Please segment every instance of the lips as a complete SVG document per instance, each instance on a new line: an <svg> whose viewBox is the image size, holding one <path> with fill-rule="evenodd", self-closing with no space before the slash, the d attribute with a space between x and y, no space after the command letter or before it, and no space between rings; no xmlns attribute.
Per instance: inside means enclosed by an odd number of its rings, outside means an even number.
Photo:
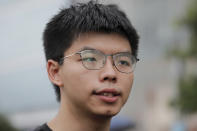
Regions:
<svg viewBox="0 0 197 131"><path fill-rule="evenodd" d="M115 94L106 92L102 93L98 95L108 96L106 97L111 97L115 96Z"/></svg>
<svg viewBox="0 0 197 131"><path fill-rule="evenodd" d="M93 92L94 95L98 96L99 99L105 102L109 103L113 103L117 101L119 96L120 96L120 92L117 90L113 88L112 89L110 88L106 89L101 89Z"/></svg>

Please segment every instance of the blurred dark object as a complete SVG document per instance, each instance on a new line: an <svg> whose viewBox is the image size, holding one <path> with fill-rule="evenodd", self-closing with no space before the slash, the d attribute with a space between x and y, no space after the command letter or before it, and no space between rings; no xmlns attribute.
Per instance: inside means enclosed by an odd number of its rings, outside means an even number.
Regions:
<svg viewBox="0 0 197 131"><path fill-rule="evenodd" d="M113 117L113 118L111 122L111 124L110 131L126 131L126 130L135 128L136 124L126 117L120 116L117 116Z"/></svg>
<svg viewBox="0 0 197 131"><path fill-rule="evenodd" d="M15 128L14 128L8 120L9 119L7 119L2 115L0 113L0 131L19 131Z"/></svg>

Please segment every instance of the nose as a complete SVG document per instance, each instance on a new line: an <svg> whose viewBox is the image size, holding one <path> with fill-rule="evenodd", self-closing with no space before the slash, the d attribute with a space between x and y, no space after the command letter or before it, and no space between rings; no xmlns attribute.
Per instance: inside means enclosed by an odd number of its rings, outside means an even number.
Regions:
<svg viewBox="0 0 197 131"><path fill-rule="evenodd" d="M100 81L105 82L109 81L108 82L116 83L117 82L117 78L116 69L113 63L113 61L107 58L106 61L106 62L103 68L101 69L100 74Z"/></svg>

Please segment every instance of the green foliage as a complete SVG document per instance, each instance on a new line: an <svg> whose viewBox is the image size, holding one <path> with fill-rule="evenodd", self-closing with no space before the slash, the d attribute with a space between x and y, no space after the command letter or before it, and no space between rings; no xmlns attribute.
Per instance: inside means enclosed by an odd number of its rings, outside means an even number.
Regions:
<svg viewBox="0 0 197 131"><path fill-rule="evenodd" d="M197 58L197 0L193 0L190 5L187 11L187 13L185 17L182 17L184 18L180 21L182 21L181 23L186 26L189 30L191 34L190 47L188 53L189 56L195 58Z"/></svg>
<svg viewBox="0 0 197 131"><path fill-rule="evenodd" d="M191 39L190 45L189 56L193 58L197 59L197 27L196 29L196 34L193 34L192 38ZM196 24L197 26L197 22L196 20ZM197 7L196 6L196 8L197 8ZM197 19L197 18L196 17L196 19Z"/></svg>
<svg viewBox="0 0 197 131"><path fill-rule="evenodd" d="M168 52L170 56L174 56L180 59L194 58L197 59L197 0L190 0L191 3L189 5L187 9L186 15L181 19L177 22L177 25L179 25L179 27L185 26L188 30L191 36L190 38L189 47L188 49L182 50L178 48L177 47L169 51Z"/></svg>
<svg viewBox="0 0 197 131"><path fill-rule="evenodd" d="M185 24L188 28L189 26L189 30L193 32L191 33L197 34L197 0L193 0L190 4L189 8L188 8L186 16L181 20L182 22L181 23Z"/></svg>
<svg viewBox="0 0 197 131"><path fill-rule="evenodd" d="M197 111L197 74L196 76L192 75L194 76L191 76L185 79L181 79L179 82L179 96L177 102L179 108L182 113L186 114L193 113Z"/></svg>
<svg viewBox="0 0 197 131"><path fill-rule="evenodd" d="M185 17L183 17L179 23L180 26L185 25L185 26L188 30L191 36L188 45L189 43L189 48L184 50L184 51L176 47L170 51L170 56L176 57L177 58L185 63L186 63L188 58L189 59L197 60L197 0L192 0L192 1L188 9ZM171 105L175 105L174 106L179 108L181 112L181 113L185 114L196 113L197 111L197 74L194 74L194 73L189 76L185 75L187 74L182 74L180 77L178 84L178 90L179 92L178 97L176 100L172 101Z"/></svg>
<svg viewBox="0 0 197 131"><path fill-rule="evenodd" d="M182 50L178 47L176 48L165 49L167 50L167 54L166 52L167 56L168 57L172 57L172 56L176 58L178 58L182 60L184 60L188 58L189 54L187 50L184 51Z"/></svg>
<svg viewBox="0 0 197 131"><path fill-rule="evenodd" d="M18 130L14 128L10 123L4 116L0 115L0 131L16 131Z"/></svg>

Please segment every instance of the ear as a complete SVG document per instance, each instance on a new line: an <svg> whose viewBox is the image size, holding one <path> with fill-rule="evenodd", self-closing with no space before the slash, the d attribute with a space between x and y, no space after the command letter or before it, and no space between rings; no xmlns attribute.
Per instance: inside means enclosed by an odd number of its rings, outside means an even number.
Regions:
<svg viewBox="0 0 197 131"><path fill-rule="evenodd" d="M61 78L60 65L59 66L58 62L55 61L50 59L50 60L47 61L47 68L48 76L51 82L56 85L60 87L63 87L63 82Z"/></svg>

